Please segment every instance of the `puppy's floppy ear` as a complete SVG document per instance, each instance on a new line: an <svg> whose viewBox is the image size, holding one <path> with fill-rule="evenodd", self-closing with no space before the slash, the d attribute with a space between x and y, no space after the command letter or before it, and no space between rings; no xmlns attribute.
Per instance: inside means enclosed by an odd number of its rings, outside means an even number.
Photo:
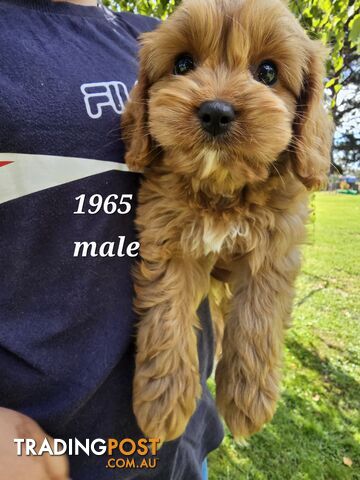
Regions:
<svg viewBox="0 0 360 480"><path fill-rule="evenodd" d="M293 155L293 168L295 173L309 190L318 188L326 184L330 163L330 154L333 128L331 120L322 103L323 98L324 58L326 51L321 42L311 41L311 49L308 53L307 66L304 75L302 88L297 103L296 117L294 122Z"/></svg>
<svg viewBox="0 0 360 480"><path fill-rule="evenodd" d="M125 161L129 168L134 171L141 171L149 164L156 153L156 149L153 144L153 141L149 132L148 119L148 105L150 81L147 71L148 55L148 48L144 44L140 51L140 63L138 80L131 92L121 121L122 137L124 141L126 149ZM143 42L147 34L144 34L142 40Z"/></svg>

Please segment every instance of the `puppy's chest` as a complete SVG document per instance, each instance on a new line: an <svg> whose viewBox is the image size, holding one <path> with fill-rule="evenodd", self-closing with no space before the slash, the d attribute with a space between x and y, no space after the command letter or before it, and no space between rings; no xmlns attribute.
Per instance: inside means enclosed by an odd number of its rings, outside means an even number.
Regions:
<svg viewBox="0 0 360 480"><path fill-rule="evenodd" d="M245 250L247 245L251 242L251 235L249 223L245 218L224 218L208 215L204 215L200 217L193 218L192 222L184 227L181 238L183 250L200 256L212 254L230 253L240 248Z"/></svg>
<svg viewBox="0 0 360 480"><path fill-rule="evenodd" d="M231 252L240 241L246 241L246 237L248 236L248 225L246 221L231 222L215 221L217 219L205 217L203 224L203 233L202 237L204 254L207 255L211 253L219 254L224 251Z"/></svg>

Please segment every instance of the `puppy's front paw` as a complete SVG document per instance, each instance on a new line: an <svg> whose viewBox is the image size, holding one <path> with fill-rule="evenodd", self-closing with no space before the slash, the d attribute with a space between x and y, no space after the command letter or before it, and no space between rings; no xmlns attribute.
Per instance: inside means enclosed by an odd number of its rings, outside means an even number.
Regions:
<svg viewBox="0 0 360 480"><path fill-rule="evenodd" d="M225 366L220 362L216 371L216 402L219 410L234 437L236 438L249 436L259 431L265 424L271 420L274 414L278 397L277 378L268 373L267 378L260 382L255 378L245 378L242 374L237 377L227 375Z"/></svg>
<svg viewBox="0 0 360 480"><path fill-rule="evenodd" d="M149 368L145 364L137 368L134 381L134 411L139 427L148 438L159 438L162 442L174 440L183 434L188 423L196 408L196 403L201 393L201 389L198 372L193 371L190 367L184 367L180 368L174 373L168 374L162 377L150 376Z"/></svg>

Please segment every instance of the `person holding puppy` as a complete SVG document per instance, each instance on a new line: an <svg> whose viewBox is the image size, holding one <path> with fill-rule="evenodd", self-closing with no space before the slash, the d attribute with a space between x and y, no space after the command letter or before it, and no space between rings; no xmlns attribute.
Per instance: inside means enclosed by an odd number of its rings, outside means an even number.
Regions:
<svg viewBox="0 0 360 480"><path fill-rule="evenodd" d="M124 12L114 13L96 4L96 0L76 0L65 2L45 0L0 0L0 116L0 269L2 273L0 289L0 455L0 479L27 480L41 479L104 480L134 478L134 470L113 470L106 467L106 457L92 455L48 456L17 455L14 438L32 438L40 445L44 437L53 438L86 440L131 438L135 441L143 437L132 411L132 382L134 366L134 327L136 320L132 307L131 268L135 260L136 236L133 221L140 175L127 171L124 162L124 146L121 141L120 120L129 92L137 78L137 36L156 27L157 20ZM221 442L223 432L212 398L206 387L206 380L212 369L214 339L207 304L199 308L203 327L198 340L203 395L184 435L178 440L164 444L158 454L157 468L136 470L136 480L155 478L159 480L202 479L202 460ZM125 254L117 255L112 244L123 241ZM116 202L116 213L111 213L111 202Z"/></svg>

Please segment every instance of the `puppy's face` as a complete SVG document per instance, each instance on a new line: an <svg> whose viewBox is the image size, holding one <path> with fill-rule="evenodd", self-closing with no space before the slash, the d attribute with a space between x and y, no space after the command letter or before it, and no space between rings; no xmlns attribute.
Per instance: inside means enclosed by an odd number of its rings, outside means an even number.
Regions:
<svg viewBox="0 0 360 480"><path fill-rule="evenodd" d="M304 117L311 118L310 103L316 102L320 108L322 70L318 44L310 41L282 1L278 0L185 0L173 16L155 31L144 36L141 54L141 69L137 95L132 106L141 110L140 101L146 110L141 113L143 134L153 141L148 151L159 145L171 163L170 168L176 172L190 175L201 180L215 176L224 178L229 175L240 183L252 183L266 179L270 166L283 151L304 147ZM305 175L315 169L301 161L299 151L296 160L299 167L303 166Z"/></svg>

